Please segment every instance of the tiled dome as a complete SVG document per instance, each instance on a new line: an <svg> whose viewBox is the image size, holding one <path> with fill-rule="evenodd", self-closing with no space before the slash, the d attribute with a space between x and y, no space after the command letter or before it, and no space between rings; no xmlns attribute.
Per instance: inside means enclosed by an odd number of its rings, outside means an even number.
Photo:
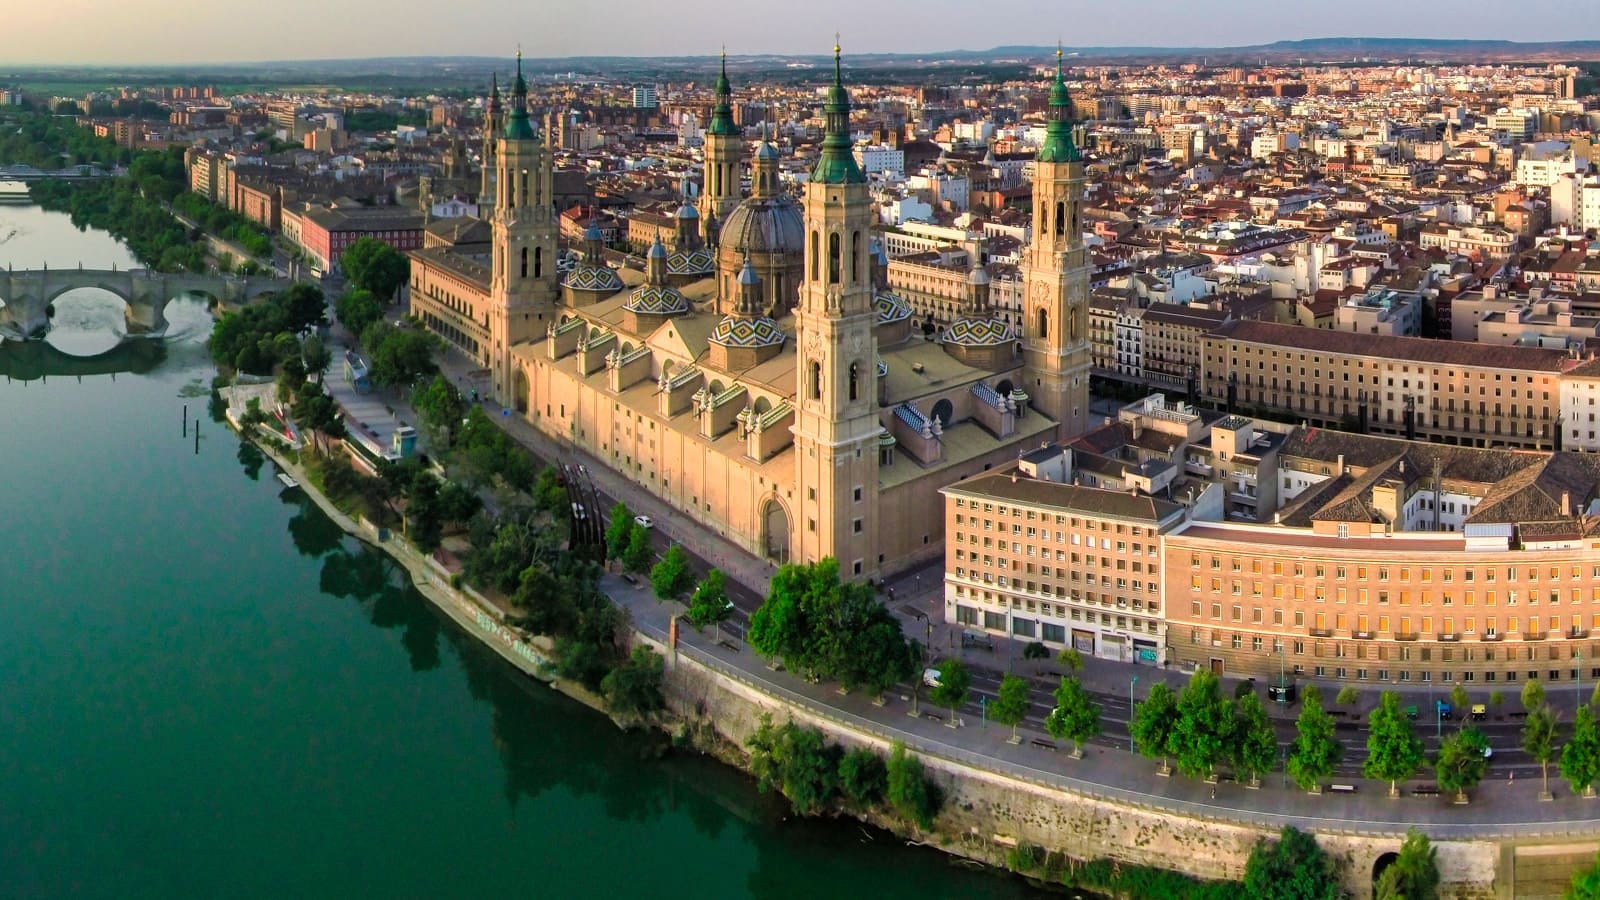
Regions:
<svg viewBox="0 0 1600 900"><path fill-rule="evenodd" d="M753 348L778 346L783 344L787 336L771 319L763 317L747 318L730 316L723 319L715 328L708 339L712 342L730 347Z"/></svg>
<svg viewBox="0 0 1600 900"><path fill-rule="evenodd" d="M1001 320L989 318L964 317L955 321L945 332L942 338L943 342L970 347L998 346L1016 340L1016 335L1010 324Z"/></svg>

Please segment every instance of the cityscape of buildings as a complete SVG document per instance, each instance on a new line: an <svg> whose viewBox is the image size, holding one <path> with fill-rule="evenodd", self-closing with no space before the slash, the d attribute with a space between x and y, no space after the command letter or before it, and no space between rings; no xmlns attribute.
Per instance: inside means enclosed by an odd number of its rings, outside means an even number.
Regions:
<svg viewBox="0 0 1600 900"><path fill-rule="evenodd" d="M409 312L488 373L495 399L545 433L579 445L694 520L776 564L835 556L848 576L877 580L942 559L947 618L964 626L1125 661L1374 685L1600 678L1600 440L1600 245L1600 171L1591 159L1600 110L1580 69L1564 65L1065 66L1058 56L1019 81L979 86L851 85L846 58L803 87L739 82L724 66L693 82L650 84L504 73L476 99L246 93L191 86L76 98L86 123L125 146L185 145L191 189L271 229L313 273L336 272L343 247L372 236L410 254ZM124 100L157 100L172 111L165 123L94 112Z"/></svg>

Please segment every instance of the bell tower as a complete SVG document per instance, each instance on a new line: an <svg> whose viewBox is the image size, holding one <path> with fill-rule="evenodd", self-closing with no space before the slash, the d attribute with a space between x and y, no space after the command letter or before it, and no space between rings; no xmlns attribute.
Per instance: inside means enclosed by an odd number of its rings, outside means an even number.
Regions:
<svg viewBox="0 0 1600 900"><path fill-rule="evenodd" d="M1057 50L1057 69L1049 100L1049 119L1044 142L1037 156L1033 189L1032 243L1020 268L1027 293L1024 305L1024 373L1035 408L1058 421L1057 437L1062 440L1084 432L1088 421L1090 352L1087 330L1090 260L1081 236L1081 206L1085 185L1082 156L1073 139L1071 102L1062 75L1061 50Z"/></svg>
<svg viewBox="0 0 1600 900"><path fill-rule="evenodd" d="M497 81L497 74L492 74L490 96L485 107L485 115L481 151L481 181L478 202L480 218L487 218L495 204L496 149L499 133L503 129L502 106Z"/></svg>
<svg viewBox="0 0 1600 900"><path fill-rule="evenodd" d="M794 428L799 512L793 531L793 558L808 562L831 556L838 560L841 574L848 578L872 578L880 568L877 554L878 504L878 442L883 430L877 414L877 350L873 327L876 321L869 247L872 208L865 178L854 158L850 129L850 99L842 84L839 46L835 46L835 81L825 101L825 132L820 155L806 186L803 205L806 234L805 275L796 312L798 413Z"/></svg>
<svg viewBox="0 0 1600 900"><path fill-rule="evenodd" d="M705 135L705 157L701 198L701 218L707 227L726 220L727 216L740 201L740 160L742 140L741 131L733 120L730 84L726 72L726 55L724 51L720 73L715 83L716 102ZM708 244L715 243L716 236L708 234L705 239Z"/></svg>
<svg viewBox="0 0 1600 900"><path fill-rule="evenodd" d="M513 396L517 388L511 351L514 346L535 337L538 315L554 309L557 301L557 221L553 203L553 158L548 148L536 136L527 113L527 87L521 71L521 51L510 109L496 149L496 201L492 222L493 233L489 323L491 347L487 348L494 397L505 406L524 407L529 398Z"/></svg>

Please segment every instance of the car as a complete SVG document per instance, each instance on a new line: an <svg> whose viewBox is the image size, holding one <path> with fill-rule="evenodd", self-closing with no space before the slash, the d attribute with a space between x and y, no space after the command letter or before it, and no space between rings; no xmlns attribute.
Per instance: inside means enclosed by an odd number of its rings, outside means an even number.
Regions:
<svg viewBox="0 0 1600 900"><path fill-rule="evenodd" d="M572 512L575 519L585 519L585 511L583 505L574 501L572 504Z"/></svg>
<svg viewBox="0 0 1600 900"><path fill-rule="evenodd" d="M1493 755L1493 748L1485 744L1482 754L1484 759L1490 759Z"/></svg>
<svg viewBox="0 0 1600 900"><path fill-rule="evenodd" d="M634 523L641 528L648 530L654 527L653 519L649 516L645 515L638 515L634 517Z"/></svg>
<svg viewBox="0 0 1600 900"><path fill-rule="evenodd" d="M939 669L930 667L924 670L922 677L925 685L936 688L941 685L941 673Z"/></svg>
<svg viewBox="0 0 1600 900"><path fill-rule="evenodd" d="M1451 704L1439 699L1436 703L1437 719L1446 721L1452 720L1453 714Z"/></svg>
<svg viewBox="0 0 1600 900"><path fill-rule="evenodd" d="M1473 704L1470 711L1471 719L1475 721L1482 721L1486 719L1486 704Z"/></svg>

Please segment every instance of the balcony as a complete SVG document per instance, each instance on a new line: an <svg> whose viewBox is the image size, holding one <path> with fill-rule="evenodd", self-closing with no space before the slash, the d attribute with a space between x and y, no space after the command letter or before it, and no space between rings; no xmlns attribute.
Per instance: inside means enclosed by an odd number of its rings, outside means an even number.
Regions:
<svg viewBox="0 0 1600 900"><path fill-rule="evenodd" d="M1439 633L1435 635L1436 640L1442 642L1458 642L1462 639L1459 633Z"/></svg>
<svg viewBox="0 0 1600 900"><path fill-rule="evenodd" d="M1201 461L1192 459L1186 459L1184 464L1185 469L1188 473L1206 477L1210 477L1214 471L1214 467Z"/></svg>
<svg viewBox="0 0 1600 900"><path fill-rule="evenodd" d="M1547 633L1540 631L1538 632L1524 632L1521 638L1525 641L1541 641L1547 639Z"/></svg>
<svg viewBox="0 0 1600 900"><path fill-rule="evenodd" d="M1322 628L1313 628L1309 630L1310 636L1320 638L1330 638L1334 635L1332 629Z"/></svg>
<svg viewBox="0 0 1600 900"><path fill-rule="evenodd" d="M1492 630L1490 630L1483 633L1480 637L1480 641L1491 642L1497 642L1503 640L1503 637L1498 633Z"/></svg>
<svg viewBox="0 0 1600 900"><path fill-rule="evenodd" d="M1374 637L1374 632L1370 631L1352 631L1352 638L1360 640L1372 640Z"/></svg>
<svg viewBox="0 0 1600 900"><path fill-rule="evenodd" d="M1394 634L1394 640L1399 641L1417 641L1420 637L1418 633L1414 632L1398 632Z"/></svg>
<svg viewBox="0 0 1600 900"><path fill-rule="evenodd" d="M1576 627L1569 629L1566 636L1570 639L1585 639L1589 637L1589 630Z"/></svg>

